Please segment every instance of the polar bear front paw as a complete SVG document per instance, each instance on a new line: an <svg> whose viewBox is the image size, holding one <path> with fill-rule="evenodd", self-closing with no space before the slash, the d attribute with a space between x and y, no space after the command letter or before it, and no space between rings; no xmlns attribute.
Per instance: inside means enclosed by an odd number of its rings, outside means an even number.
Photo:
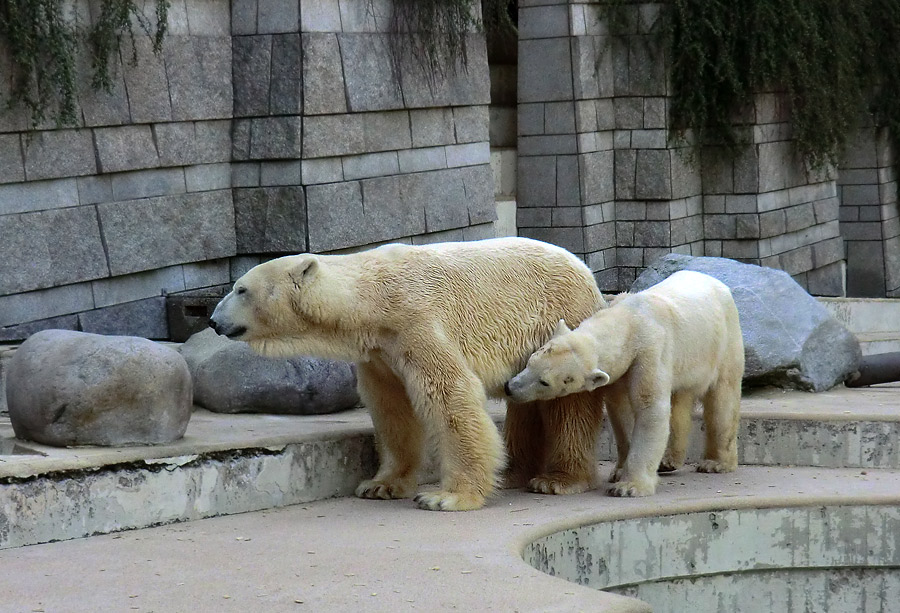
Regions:
<svg viewBox="0 0 900 613"><path fill-rule="evenodd" d="M668 454L664 456L659 465L658 470L659 473L665 473L677 471L679 469L683 466L683 462L671 457Z"/></svg>
<svg viewBox="0 0 900 613"><path fill-rule="evenodd" d="M616 497L642 497L652 495L656 488L650 484L642 483L633 480L617 481L609 486L609 494Z"/></svg>
<svg viewBox="0 0 900 613"><path fill-rule="evenodd" d="M736 463L724 462L717 460L706 459L700 462L697 467L697 472L708 473L720 473L731 472L736 469Z"/></svg>
<svg viewBox="0 0 900 613"><path fill-rule="evenodd" d="M531 479L528 484L528 490L537 493L556 495L578 494L586 491L592 487L591 480L586 478L580 479L569 478L558 475L550 475L548 476L539 476Z"/></svg>
<svg viewBox="0 0 900 613"><path fill-rule="evenodd" d="M479 509L484 506L485 500L484 496L473 494L468 494L445 491L436 491L432 492L421 492L415 496L414 500L421 509L439 511L462 511Z"/></svg>
<svg viewBox="0 0 900 613"><path fill-rule="evenodd" d="M393 499L408 498L412 496L415 483L400 480L396 481L385 481L372 479L361 482L355 490L355 495L360 498L371 499L381 499L386 500Z"/></svg>

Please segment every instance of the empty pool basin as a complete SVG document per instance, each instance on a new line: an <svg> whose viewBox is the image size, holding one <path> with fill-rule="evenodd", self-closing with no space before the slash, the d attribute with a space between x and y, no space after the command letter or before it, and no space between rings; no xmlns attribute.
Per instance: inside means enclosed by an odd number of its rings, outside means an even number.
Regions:
<svg viewBox="0 0 900 613"><path fill-rule="evenodd" d="M568 529L537 539L525 548L524 557L534 568L574 583L636 598L649 604L655 613L815 612L848 613L900 611L900 506L872 504L719 510L613 520Z"/></svg>

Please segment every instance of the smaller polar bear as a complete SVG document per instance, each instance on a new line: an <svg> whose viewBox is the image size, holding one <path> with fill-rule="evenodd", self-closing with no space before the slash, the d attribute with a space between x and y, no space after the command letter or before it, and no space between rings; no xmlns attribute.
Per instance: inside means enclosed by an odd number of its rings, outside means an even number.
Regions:
<svg viewBox="0 0 900 613"><path fill-rule="evenodd" d="M617 443L618 463L611 477L613 496L645 496L654 493L658 480L657 471L673 471L683 465L690 430L692 409L698 399L702 400L706 434L705 456L696 469L701 472L729 472L737 468L737 436L744 355L738 312L728 287L710 276L692 271L679 271L646 291L618 296L609 308L598 312L572 331L561 320L551 340L529 358L526 368L507 383L507 393L516 403L551 398L606 386L607 407Z"/></svg>

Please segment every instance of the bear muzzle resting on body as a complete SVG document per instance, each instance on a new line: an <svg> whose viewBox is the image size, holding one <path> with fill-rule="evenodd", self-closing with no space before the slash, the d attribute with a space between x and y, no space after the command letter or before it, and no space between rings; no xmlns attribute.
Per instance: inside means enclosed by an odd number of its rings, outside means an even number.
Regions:
<svg viewBox="0 0 900 613"><path fill-rule="evenodd" d="M553 337L529 358L525 369L506 383L505 389L510 399L516 402L541 401L605 387L605 400L617 443L618 464L611 478L614 496L645 496L655 492L658 471L673 471L683 466L694 404L703 402L706 437L705 454L697 469L702 472L728 472L737 468L737 436L744 356L739 316L728 286L709 276L691 271L679 271L652 288L633 294L626 294L581 323L573 332L560 320Z"/></svg>

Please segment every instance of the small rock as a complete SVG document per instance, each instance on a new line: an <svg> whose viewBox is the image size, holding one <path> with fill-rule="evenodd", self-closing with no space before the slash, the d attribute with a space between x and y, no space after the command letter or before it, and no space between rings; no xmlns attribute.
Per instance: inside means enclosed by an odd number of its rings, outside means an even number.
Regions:
<svg viewBox="0 0 900 613"><path fill-rule="evenodd" d="M654 285L678 270L693 270L715 277L729 286L739 312L746 358L744 382L749 385L773 385L815 392L825 391L841 383L856 370L861 354L858 340L813 297L783 271L742 263L729 259L668 254L650 265L634 282L630 291L640 291Z"/></svg>
<svg viewBox="0 0 900 613"><path fill-rule="evenodd" d="M186 363L176 350L139 337L107 336L64 330L46 330L31 335L14 354L8 365L6 393L11 423L17 437L53 446L152 444L169 443L182 437L191 415L192 384Z"/></svg>
<svg viewBox="0 0 900 613"><path fill-rule="evenodd" d="M181 352L186 360L194 381L194 403L211 411L222 413L239 413L243 412L303 415L325 414L350 408L359 403L354 365L346 362L305 357L297 357L285 359L264 357L257 354L245 343L227 339L208 329L194 335L182 345Z"/></svg>

